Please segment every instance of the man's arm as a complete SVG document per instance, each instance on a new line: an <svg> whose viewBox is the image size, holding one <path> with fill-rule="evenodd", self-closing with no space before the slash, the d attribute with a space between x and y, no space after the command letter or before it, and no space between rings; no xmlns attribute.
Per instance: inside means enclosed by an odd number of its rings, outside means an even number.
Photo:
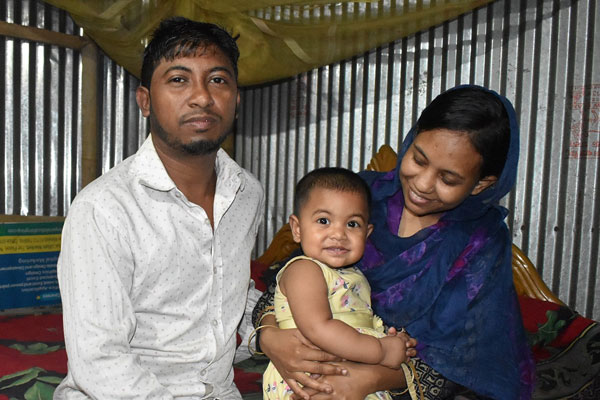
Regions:
<svg viewBox="0 0 600 400"><path fill-rule="evenodd" d="M88 203L77 202L71 208L63 231L61 252L58 267L58 275L62 300L65 340L69 361L69 385L93 398L114 398L172 399L171 393L159 383L155 375L141 367L138 356L131 352L130 342L136 329L136 319L129 293L132 283L134 263L125 239L125 230L110 223L119 219L117 215L105 216Z"/></svg>
<svg viewBox="0 0 600 400"><path fill-rule="evenodd" d="M248 291L247 301L243 317L238 328L238 333L241 339L241 343L236 350L234 360L234 364L250 357L251 355L250 351L248 347L254 327L252 321L252 313L258 301L262 294L260 291L255 288L255 283L251 280ZM252 342L251 346L256 346L256 344Z"/></svg>

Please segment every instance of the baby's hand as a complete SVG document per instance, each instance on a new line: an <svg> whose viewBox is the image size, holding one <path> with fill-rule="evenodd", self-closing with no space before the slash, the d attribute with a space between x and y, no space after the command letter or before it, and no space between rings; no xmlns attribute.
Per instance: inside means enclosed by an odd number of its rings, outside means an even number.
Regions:
<svg viewBox="0 0 600 400"><path fill-rule="evenodd" d="M407 357L414 357L418 354L415 348L419 342L417 340L411 337L407 334L405 330L398 331L395 327L390 327L388 331L388 336L398 336L404 338L406 341L406 353Z"/></svg>
<svg viewBox="0 0 600 400"><path fill-rule="evenodd" d="M401 368L401 364L405 362L408 358L407 354L407 342L405 338L400 336L388 336L379 339L382 347L383 357L380 363L380 365L395 369Z"/></svg>

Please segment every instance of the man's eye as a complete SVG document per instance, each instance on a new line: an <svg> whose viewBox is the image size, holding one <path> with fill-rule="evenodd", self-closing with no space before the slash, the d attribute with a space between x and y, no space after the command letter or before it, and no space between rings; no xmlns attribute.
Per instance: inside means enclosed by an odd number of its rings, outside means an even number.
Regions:
<svg viewBox="0 0 600 400"><path fill-rule="evenodd" d="M317 223L322 224L328 224L329 222L330 221L326 218L318 218L317 221Z"/></svg>
<svg viewBox="0 0 600 400"><path fill-rule="evenodd" d="M360 226L359 222L355 221L349 221L348 223L348 227L352 228L356 228L360 227Z"/></svg>
<svg viewBox="0 0 600 400"><path fill-rule="evenodd" d="M171 82L176 83L180 83L185 82L185 79L181 77L174 77L168 80Z"/></svg>
<svg viewBox="0 0 600 400"><path fill-rule="evenodd" d="M212 80L214 83L221 84L225 84L226 82L226 80L224 78L220 77L216 77L212 78Z"/></svg>

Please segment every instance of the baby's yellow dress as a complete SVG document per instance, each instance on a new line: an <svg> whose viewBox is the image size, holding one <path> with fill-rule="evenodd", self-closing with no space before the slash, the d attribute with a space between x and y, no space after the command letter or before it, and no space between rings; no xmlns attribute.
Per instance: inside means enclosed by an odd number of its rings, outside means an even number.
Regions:
<svg viewBox="0 0 600 400"><path fill-rule="evenodd" d="M338 269L330 268L324 264L312 258L304 256L300 256L292 259L280 270L276 278L277 285L274 297L275 316L280 328L285 329L296 328L286 297L281 293L279 286L279 280L284 270L293 262L300 259L311 260L321 268L328 288L328 298L333 318L340 320L355 328L361 333L377 337L385 336L383 324L380 318L373 314L370 297L371 291L367 279L357 267L349 267ZM280 400L289 399L293 393L271 362L263 374L263 399ZM391 400L391 396L385 390L368 395L364 400Z"/></svg>

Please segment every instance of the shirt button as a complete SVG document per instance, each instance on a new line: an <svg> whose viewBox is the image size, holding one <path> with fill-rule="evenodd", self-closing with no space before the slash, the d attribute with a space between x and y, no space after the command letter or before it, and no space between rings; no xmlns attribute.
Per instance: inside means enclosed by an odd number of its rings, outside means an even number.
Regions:
<svg viewBox="0 0 600 400"><path fill-rule="evenodd" d="M216 326L218 325L218 321L217 320L213 320L212 323L215 327Z"/></svg>

